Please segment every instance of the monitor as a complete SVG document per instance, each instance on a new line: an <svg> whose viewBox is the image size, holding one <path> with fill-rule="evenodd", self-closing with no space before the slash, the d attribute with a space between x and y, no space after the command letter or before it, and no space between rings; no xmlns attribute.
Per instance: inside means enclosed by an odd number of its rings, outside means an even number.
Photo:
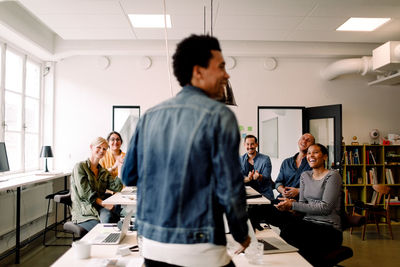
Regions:
<svg viewBox="0 0 400 267"><path fill-rule="evenodd" d="M6 146L4 142L0 142L0 172L5 172L10 170L9 168L9 164L7 155Z"/></svg>

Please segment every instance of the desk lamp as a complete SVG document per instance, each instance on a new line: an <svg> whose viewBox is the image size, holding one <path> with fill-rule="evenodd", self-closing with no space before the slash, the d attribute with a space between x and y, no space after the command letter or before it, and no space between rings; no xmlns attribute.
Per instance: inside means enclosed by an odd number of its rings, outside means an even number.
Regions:
<svg viewBox="0 0 400 267"><path fill-rule="evenodd" d="M47 158L52 157L53 157L53 155L52 151L51 146L42 146L41 152L40 155L41 158L45 158L45 172L49 172L47 164Z"/></svg>

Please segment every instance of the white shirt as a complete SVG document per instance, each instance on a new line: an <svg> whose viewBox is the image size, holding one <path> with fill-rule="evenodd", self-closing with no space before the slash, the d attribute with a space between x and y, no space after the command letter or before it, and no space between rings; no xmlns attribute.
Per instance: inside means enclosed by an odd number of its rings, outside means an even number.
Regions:
<svg viewBox="0 0 400 267"><path fill-rule="evenodd" d="M190 244L176 244L164 243L144 238L142 240L142 256L147 259L153 260L175 265L186 266L203 266L226 266L231 260L231 258L227 252L226 246L217 245L208 243Z"/></svg>

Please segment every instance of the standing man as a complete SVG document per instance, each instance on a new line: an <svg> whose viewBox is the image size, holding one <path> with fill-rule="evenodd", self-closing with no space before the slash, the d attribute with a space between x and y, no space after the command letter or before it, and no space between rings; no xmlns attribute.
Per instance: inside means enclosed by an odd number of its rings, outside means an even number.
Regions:
<svg viewBox="0 0 400 267"><path fill-rule="evenodd" d="M262 154L257 152L258 143L256 137L252 135L247 135L244 141L244 145L247 151L241 158L241 168L244 179L245 184L250 186L270 200L274 200L273 187L273 182L271 178L271 171L272 167L271 162L269 156Z"/></svg>
<svg viewBox="0 0 400 267"><path fill-rule="evenodd" d="M226 250L226 242L223 216L225 212L229 229L233 236L242 246L237 252L243 251L251 242L248 235L245 190L239 164L239 148L240 140L236 118L231 110L216 100L221 99L229 77L225 69L225 64L218 40L214 37L192 35L179 43L173 58L174 73L183 88L176 96L148 110L140 120L128 150L122 172L123 183L127 185L138 185L138 200L137 215L138 233L142 238L142 252L147 267L156 266L234 266Z"/></svg>
<svg viewBox="0 0 400 267"><path fill-rule="evenodd" d="M305 171L311 170L306 158L308 147L315 144L315 140L314 136L309 133L304 133L300 138L298 142L298 146L299 150L294 156L286 159L282 162L279 174L275 182L275 187L280 194L277 198L285 197L288 198L298 199L300 183L300 175Z"/></svg>

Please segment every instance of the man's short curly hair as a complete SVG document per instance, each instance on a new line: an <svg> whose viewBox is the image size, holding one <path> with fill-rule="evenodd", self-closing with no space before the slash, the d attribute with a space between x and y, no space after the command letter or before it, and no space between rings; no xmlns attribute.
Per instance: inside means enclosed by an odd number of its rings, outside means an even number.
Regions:
<svg viewBox="0 0 400 267"><path fill-rule="evenodd" d="M209 61L212 57L211 50L221 51L220 45L218 40L214 37L207 35L191 35L180 42L177 46L177 48L173 56L173 67L174 73L180 85L184 86L191 83L193 68L196 64L202 67L208 67Z"/></svg>

